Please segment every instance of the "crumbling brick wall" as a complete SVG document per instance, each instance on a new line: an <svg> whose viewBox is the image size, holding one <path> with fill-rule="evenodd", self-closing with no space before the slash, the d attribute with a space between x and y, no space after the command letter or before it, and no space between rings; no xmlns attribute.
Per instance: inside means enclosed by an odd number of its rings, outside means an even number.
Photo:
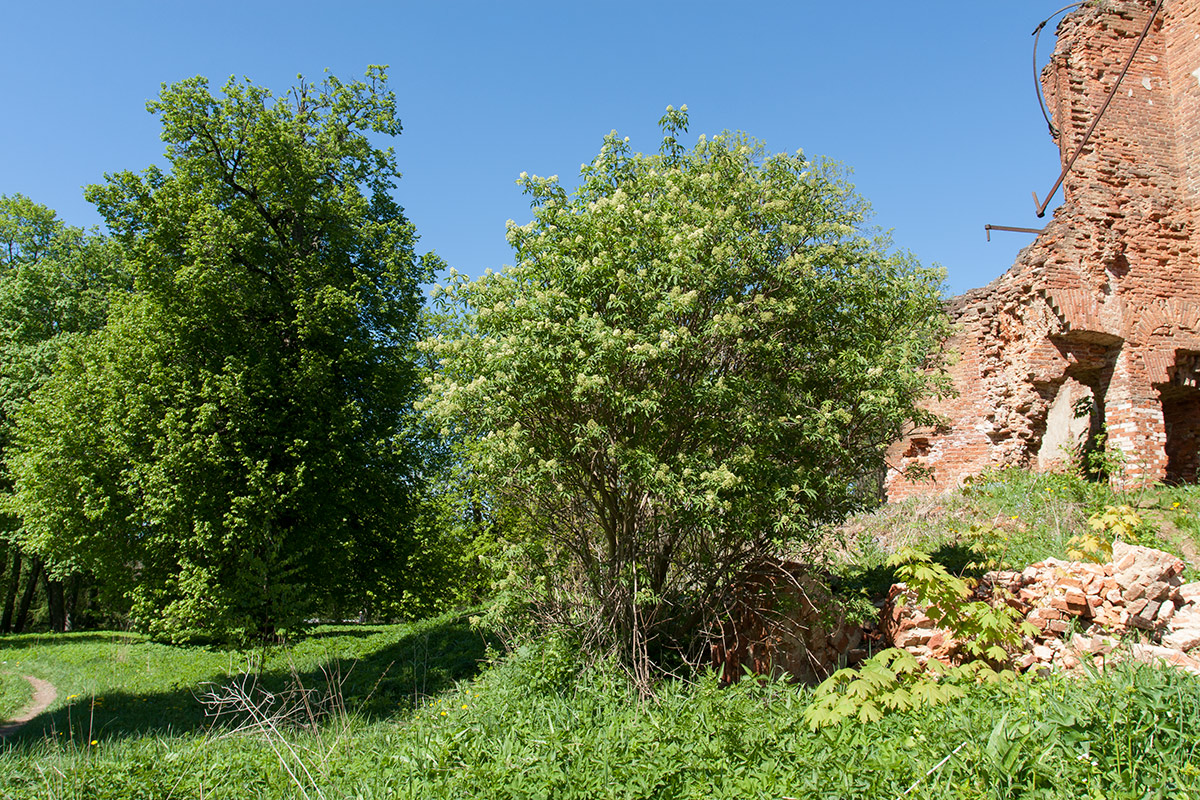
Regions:
<svg viewBox="0 0 1200 800"><path fill-rule="evenodd" d="M1123 453L1122 482L1195 481L1200 440L1200 138L1200 0L1166 0L1114 98L1063 184L1064 202L1045 229L1008 272L988 286L954 299L949 307L959 330L947 345L959 356L950 373L958 396L932 404L947 422L943 428L917 431L893 447L885 486L889 499L945 491L989 467L1015 465L1048 468L1065 459L1070 446L1105 428L1109 446ZM1154 0L1107 0L1075 11L1060 22L1056 50L1041 77L1064 165L1075 152L1133 50L1155 6ZM903 472L916 464L931 478L914 483Z"/></svg>

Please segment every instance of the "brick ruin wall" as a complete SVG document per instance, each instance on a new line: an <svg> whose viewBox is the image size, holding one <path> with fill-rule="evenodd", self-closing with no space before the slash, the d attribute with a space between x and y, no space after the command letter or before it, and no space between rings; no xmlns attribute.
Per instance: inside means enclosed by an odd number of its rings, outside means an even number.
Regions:
<svg viewBox="0 0 1200 800"><path fill-rule="evenodd" d="M947 346L959 356L950 373L957 396L930 404L946 421L939 429L918 430L891 449L885 490L890 500L945 491L990 467L1016 465L1047 469L1063 464L1071 446L1104 429L1110 446L1123 452L1123 484L1196 480L1200 425L1200 84L1200 0L1165 0L1117 93L1063 184L1064 201L1044 230L999 280L950 301L957 332ZM1079 145L1121 71L1154 8L1154 0L1108 0L1071 13L1059 24L1057 47L1041 78L1064 166ZM911 481L904 471L917 464L929 478Z"/></svg>

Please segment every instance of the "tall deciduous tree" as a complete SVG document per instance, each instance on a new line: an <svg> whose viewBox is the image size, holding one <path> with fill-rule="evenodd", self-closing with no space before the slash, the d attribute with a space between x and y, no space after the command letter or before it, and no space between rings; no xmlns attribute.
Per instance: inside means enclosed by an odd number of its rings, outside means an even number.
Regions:
<svg viewBox="0 0 1200 800"><path fill-rule="evenodd" d="M549 623L571 625L644 667L663 646L681 646L719 612L722 591L752 559L808 539L815 526L875 500L886 448L920 412L947 323L941 309L940 276L864 231L866 207L832 165L795 155L767 155L760 144L740 134L721 135L685 149L677 139L686 129L686 107L663 117L665 137L659 155L639 155L614 133L581 173L578 191L568 194L554 178L521 177L535 207L532 223L508 228L517 264L474 281L453 278L444 295L466 309L458 327L423 343L439 362L422 405L446 430L466 442L464 457L509 511L524 509L527 521L511 527L537 531L542 541L515 543L530 565L560 565L555 579L524 584Z"/></svg>
<svg viewBox="0 0 1200 800"><path fill-rule="evenodd" d="M63 355L56 373L21 422L23 453L16 462L17 498L29 542L57 565L95 568L130 598L135 621L164 638L267 636L318 611L369 605L382 577L402 562L419 468L403 432L416 387L411 349L422 301L419 286L432 262L414 255L415 231L389 193L399 175L393 152L373 145L370 134L397 135L401 129L383 69L372 67L364 81L303 83L281 98L249 83L231 80L215 95L202 77L167 86L148 109L162 118L168 168L119 173L87 191L128 255L134 290L114 306L105 329Z"/></svg>
<svg viewBox="0 0 1200 800"><path fill-rule="evenodd" d="M12 452L16 417L37 389L49 380L60 351L71 341L95 331L105 322L110 292L125 285L118 249L104 237L64 225L51 210L19 194L0 197L0 454L5 460ZM24 628L40 577L52 627L62 630L71 626L83 577L74 575L67 589L44 571L40 554L20 547L20 518L9 513L0 517L4 547L3 611L0 615L0 632ZM9 496L12 484L6 466L0 474L0 495Z"/></svg>

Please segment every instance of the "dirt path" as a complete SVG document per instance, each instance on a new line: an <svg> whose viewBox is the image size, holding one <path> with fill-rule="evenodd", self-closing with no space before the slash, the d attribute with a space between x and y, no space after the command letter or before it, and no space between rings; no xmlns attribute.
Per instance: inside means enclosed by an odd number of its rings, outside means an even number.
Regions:
<svg viewBox="0 0 1200 800"><path fill-rule="evenodd" d="M34 691L30 702L11 720L0 725L0 740L4 739L20 730L27 723L42 713L53 703L57 696L57 691L53 685L48 682L32 676L23 676L31 685Z"/></svg>

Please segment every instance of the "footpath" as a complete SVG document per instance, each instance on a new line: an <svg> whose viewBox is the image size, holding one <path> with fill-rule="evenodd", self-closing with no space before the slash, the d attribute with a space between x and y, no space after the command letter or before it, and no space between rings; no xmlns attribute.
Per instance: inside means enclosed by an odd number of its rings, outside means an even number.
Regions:
<svg viewBox="0 0 1200 800"><path fill-rule="evenodd" d="M33 688L33 695L29 703L12 719L0 725L0 742L17 732L27 723L42 713L53 703L57 696L57 691L53 685L48 682L32 676L23 676Z"/></svg>

